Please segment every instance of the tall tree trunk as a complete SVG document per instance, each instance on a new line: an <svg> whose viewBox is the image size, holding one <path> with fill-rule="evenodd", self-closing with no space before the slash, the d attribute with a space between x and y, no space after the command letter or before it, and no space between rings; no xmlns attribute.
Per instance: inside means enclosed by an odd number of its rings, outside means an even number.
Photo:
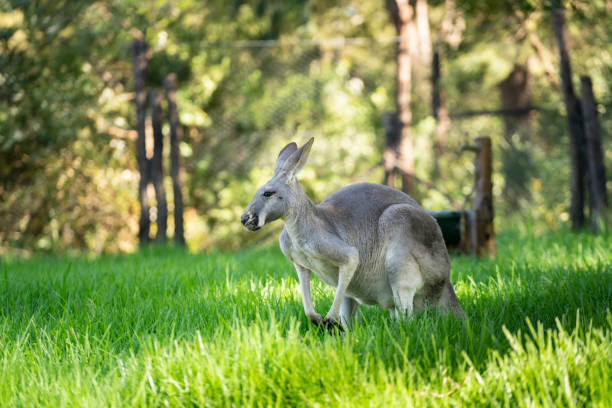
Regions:
<svg viewBox="0 0 612 408"><path fill-rule="evenodd" d="M170 127L170 159L171 161L170 172L172 180L174 204L174 223L175 227L174 234L174 240L179 245L185 245L183 218L183 200L181 188L180 162L179 145L181 138L176 100L177 79L176 74L170 73L164 77L164 84L168 105L168 115Z"/></svg>
<svg viewBox="0 0 612 408"><path fill-rule="evenodd" d="M156 242L165 242L167 237L167 203L165 189L163 183L163 145L161 95L156 91L151 91L152 111L152 120L154 143L154 150L152 160L152 174L151 174L157 202L157 225Z"/></svg>
<svg viewBox="0 0 612 408"><path fill-rule="evenodd" d="M402 176L402 191L410 193L412 186L412 176L414 169L413 146L411 136L411 128L412 114L410 106L412 81L411 72L411 59L409 31L409 25L413 21L414 13L414 7L406 0L387 0L386 4L390 14L391 18L394 23L399 39L397 46L397 61L396 96L399 140L398 149L397 167L401 170Z"/></svg>
<svg viewBox="0 0 612 408"><path fill-rule="evenodd" d="M411 26L414 26L414 31L410 30L409 35L414 38L410 45L410 49L412 69L412 92L416 100L428 100L432 94L431 71L430 71L432 60L432 41L429 22L428 9L428 0L409 0L414 9L414 15Z"/></svg>
<svg viewBox="0 0 612 408"><path fill-rule="evenodd" d="M140 213L138 237L141 245L146 244L149 240L150 225L149 212L149 202L147 194L147 186L149 182L149 161L146 156L145 133L145 122L147 93L145 79L147 63L146 53L147 47L143 34L140 32L135 32L132 47L133 70L134 78L135 101L137 117L137 140L136 144L137 152L137 159L140 177L138 191L138 197L140 204Z"/></svg>
<svg viewBox="0 0 612 408"><path fill-rule="evenodd" d="M583 227L585 221L584 212L584 197L585 193L584 184L585 173L584 168L585 140L583 128L583 121L580 103L575 94L572 81L570 61L567 46L567 34L565 26L565 15L564 10L558 9L553 9L552 13L555 36L559 47L560 59L560 72L561 86L564 97L567 113L569 127L570 143L570 156L571 166L570 187L571 191L570 214L573 228L576 229Z"/></svg>
<svg viewBox="0 0 612 408"><path fill-rule="evenodd" d="M592 88L592 83L590 77L586 76L580 77L581 85L581 97L582 109L584 117L584 125L587 142L587 160L590 186L589 193L589 197L592 225L595 231L598 231L602 222L608 221L606 215L608 215L608 200L606 188L606 184L605 169L601 139L601 134L596 104Z"/></svg>
<svg viewBox="0 0 612 408"><path fill-rule="evenodd" d="M432 43L429 23L428 14L428 7L427 0L416 0L416 24L418 36L419 52L419 61L422 66L425 67L429 64L432 59Z"/></svg>
<svg viewBox="0 0 612 408"><path fill-rule="evenodd" d="M502 103L502 109L508 111L524 112L522 114L510 115L503 115L506 146L502 146L502 164L505 181L503 192L505 198L514 208L518 205L521 197L529 197L529 181L532 169L529 149L524 147L529 133L529 113L528 109L531 105L531 77L528 62L516 64L508 76L498 84Z"/></svg>
<svg viewBox="0 0 612 408"><path fill-rule="evenodd" d="M457 6L455 0L444 0L444 14L438 34L442 41L449 45L452 49L457 49L461 43L463 38L463 33L466 27L466 23L459 8Z"/></svg>
<svg viewBox="0 0 612 408"><path fill-rule="evenodd" d="M393 113L388 112L383 115L382 121L385 132L385 148L383 156L383 160L384 170L385 170L383 184L384 184L395 189L395 179L396 165L398 146L398 139L399 139L397 131L398 127L397 122L397 115Z"/></svg>
<svg viewBox="0 0 612 408"><path fill-rule="evenodd" d="M432 85L432 114L436 121L434 133L435 140L434 141L433 169L434 177L438 177L440 173L438 158L443 152L446 141L447 134L450 129L450 117L446 106L444 93L440 81L441 77L440 62L440 55L438 50L434 50L432 57L432 73L431 77Z"/></svg>
<svg viewBox="0 0 612 408"><path fill-rule="evenodd" d="M518 132L521 139L525 139L526 134L521 130L529 121L529 115L527 110L531 105L531 76L529 71L528 62L520 64L515 64L513 69L505 79L498 84L501 96L502 109L510 111L514 110L518 111L525 110L524 113L513 115L504 115L503 118L506 130L506 136L510 136Z"/></svg>

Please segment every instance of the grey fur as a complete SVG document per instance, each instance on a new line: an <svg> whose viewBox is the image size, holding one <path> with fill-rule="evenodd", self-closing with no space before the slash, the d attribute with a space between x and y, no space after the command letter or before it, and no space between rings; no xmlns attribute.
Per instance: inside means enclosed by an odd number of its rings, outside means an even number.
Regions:
<svg viewBox="0 0 612 408"><path fill-rule="evenodd" d="M348 326L358 316L358 304L377 304L399 317L421 311L428 305L464 316L449 278L450 266L448 254L438 224L417 202L402 192L382 185L362 183L347 186L335 192L318 205L313 204L304 192L295 176L306 162L313 140L311 139L299 149L295 143L288 144L279 155L273 177L256 192L241 219L247 229L254 230L275 219L282 218L285 224L279 239L282 252L295 266L300 283L305 314L314 322L339 322ZM310 295L310 277L312 271L324 282L336 288L336 294L332 305L324 320L315 312Z"/></svg>

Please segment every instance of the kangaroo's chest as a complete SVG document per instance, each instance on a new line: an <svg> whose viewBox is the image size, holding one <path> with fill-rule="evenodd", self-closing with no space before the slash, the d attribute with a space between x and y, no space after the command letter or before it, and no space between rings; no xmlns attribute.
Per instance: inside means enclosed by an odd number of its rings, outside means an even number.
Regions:
<svg viewBox="0 0 612 408"><path fill-rule="evenodd" d="M298 246L294 246L291 252L291 256L294 262L303 267L308 269L320 278L325 283L332 286L337 286L338 280L338 267L325 259L315 251L305 245L304 247Z"/></svg>

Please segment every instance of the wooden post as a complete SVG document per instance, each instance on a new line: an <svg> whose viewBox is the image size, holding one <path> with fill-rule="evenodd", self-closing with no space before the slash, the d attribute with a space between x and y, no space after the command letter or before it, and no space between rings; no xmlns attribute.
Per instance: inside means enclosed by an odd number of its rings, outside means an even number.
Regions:
<svg viewBox="0 0 612 408"><path fill-rule="evenodd" d="M170 157L171 163L170 168L170 172L172 180L174 203L174 223L175 227L174 234L174 239L177 245L185 246L183 218L183 200L181 188L179 145L181 138L176 100L177 79L176 74L170 73L164 77L164 84L168 105L168 115L170 127Z"/></svg>
<svg viewBox="0 0 612 408"><path fill-rule="evenodd" d="M478 244L477 236L476 219L476 215L474 210L468 210L463 211L462 235L460 244L459 248L462 252L467 253L471 253L474 255L478 255L478 250L477 252Z"/></svg>
<svg viewBox="0 0 612 408"><path fill-rule="evenodd" d="M580 104L574 92L571 75L571 69L569 55L567 47L567 34L565 26L565 14L563 9L553 9L552 13L555 36L559 47L560 61L560 69L561 87L563 92L566 108L568 120L570 139L570 152L571 170L570 183L571 195L570 212L572 223L572 227L575 229L581 228L584 224L585 219L584 214L584 182L585 175L583 158L586 152L582 113Z"/></svg>
<svg viewBox="0 0 612 408"><path fill-rule="evenodd" d="M495 254L495 241L493 224L494 216L492 185L492 151L490 138L486 137L479 137L475 141L478 151L477 157L475 162L476 166L476 187L474 195L474 204L473 208L476 216L476 233L478 246L477 250L478 256L486 253L492 258Z"/></svg>
<svg viewBox="0 0 612 408"><path fill-rule="evenodd" d="M137 159L140 175L138 191L138 197L140 204L140 209L139 230L138 235L140 244L143 245L149 241L150 221L149 216L149 202L147 194L147 187L149 180L149 162L146 157L145 132L146 101L147 97L145 78L147 63L146 53L147 47L144 36L141 32L137 31L134 35L132 46L132 54L134 81L135 101L137 117Z"/></svg>
<svg viewBox="0 0 612 408"><path fill-rule="evenodd" d="M167 203L165 189L163 183L163 144L162 121L161 95L156 91L151 91L152 113L152 120L154 143L154 150L152 159L151 176L157 201L157 225L156 242L165 242L167 237Z"/></svg>
<svg viewBox="0 0 612 408"><path fill-rule="evenodd" d="M597 114L597 108L592 88L592 83L590 77L586 76L581 76L581 103L584 121L584 128L587 144L587 165L589 177L588 178L590 186L589 191L589 196L592 226L595 231L599 231L601 223L606 221L605 219L608 214L608 201L606 187L605 169L601 139L600 127Z"/></svg>
<svg viewBox="0 0 612 408"><path fill-rule="evenodd" d="M470 249L475 255L480 256L486 254L490 257L495 256L494 213L492 187L492 151L490 138L486 137L480 137L475 140L474 145L468 146L462 146L461 151L468 150L476 152L476 157L474 162L475 170L473 209L465 212L465 227L466 237L462 240L466 247Z"/></svg>

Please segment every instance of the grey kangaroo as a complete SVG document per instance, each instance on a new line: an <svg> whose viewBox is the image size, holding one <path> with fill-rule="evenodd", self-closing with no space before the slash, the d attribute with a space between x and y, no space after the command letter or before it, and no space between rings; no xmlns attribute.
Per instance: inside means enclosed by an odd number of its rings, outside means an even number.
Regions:
<svg viewBox="0 0 612 408"><path fill-rule="evenodd" d="M296 174L304 167L314 140L310 140L299 149L293 141L282 149L277 160L273 177L258 189L241 218L243 226L250 231L258 230L265 224L280 218L284 220L284 228L279 238L281 251L294 265L297 270L305 313L313 323L329 327L350 326L359 315L358 308L360 304L372 305L377 304L390 311L398 318L421 311L427 306L437 307L445 311L451 310L460 317L465 317L449 278L450 264L448 255L438 223L414 200L404 193L386 186L368 183L353 184L336 191L318 205L313 204L296 179ZM334 300L325 318L315 312L311 298L310 289L311 272L316 274L323 282L336 288Z"/></svg>

